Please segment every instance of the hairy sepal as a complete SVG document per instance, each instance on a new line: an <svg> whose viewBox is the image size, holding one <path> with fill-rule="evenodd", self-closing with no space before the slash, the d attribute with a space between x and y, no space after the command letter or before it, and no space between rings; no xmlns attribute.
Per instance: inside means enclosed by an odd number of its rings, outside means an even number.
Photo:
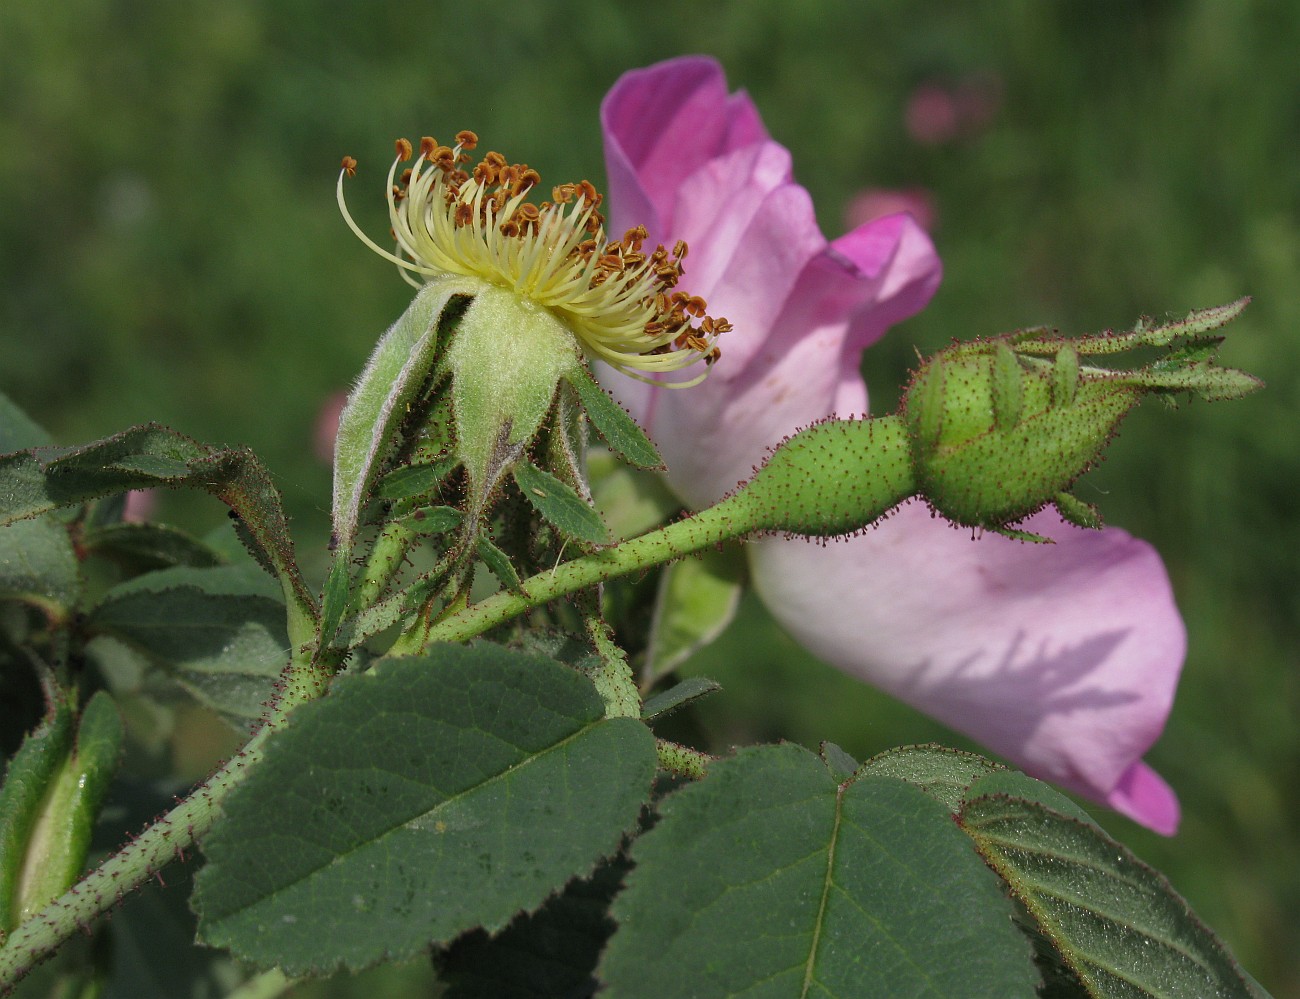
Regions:
<svg viewBox="0 0 1300 999"><path fill-rule="evenodd" d="M360 513L386 460L395 446L397 429L432 371L439 353L441 318L454 295L474 295L483 288L480 282L458 276L436 279L420 290L406 311L381 338L341 414L335 449L332 523L340 552L350 551L359 526Z"/></svg>

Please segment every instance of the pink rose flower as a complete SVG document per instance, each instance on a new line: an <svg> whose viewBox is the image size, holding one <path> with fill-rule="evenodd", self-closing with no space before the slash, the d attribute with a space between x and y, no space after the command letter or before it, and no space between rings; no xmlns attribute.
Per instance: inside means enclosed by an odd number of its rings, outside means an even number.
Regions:
<svg viewBox="0 0 1300 999"><path fill-rule="evenodd" d="M1185 636L1162 564L1150 547L1119 530L1081 531L1044 512L1027 525L1058 543L1036 546L954 529L914 501L859 537L826 545L772 538L748 546L757 590L777 619L814 653L968 734L1036 776L1062 784L1167 835L1178 826L1178 800L1142 759L1167 719L1184 654ZM830 242L819 231L808 192L793 181L789 152L771 140L746 94L728 94L721 67L711 59L687 56L623 75L601 105L614 233L643 222L653 243L689 242L683 287L736 326L720 340L722 356L703 385L687 390L660 389L605 370L603 380L653 436L668 464L668 483L692 508L708 505L746 479L778 441L819 418L864 416L868 399L859 368L861 353L893 324L919 311L935 292L942 271L930 239L907 213L875 219Z"/></svg>

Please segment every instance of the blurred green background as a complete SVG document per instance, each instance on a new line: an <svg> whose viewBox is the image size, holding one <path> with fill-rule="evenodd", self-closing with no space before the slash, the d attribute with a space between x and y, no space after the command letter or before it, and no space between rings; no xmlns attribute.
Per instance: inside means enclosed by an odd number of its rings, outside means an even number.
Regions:
<svg viewBox="0 0 1300 999"><path fill-rule="evenodd" d="M947 275L934 303L868 354L874 410L890 408L915 348L1042 322L1080 333L1255 295L1222 356L1268 380L1268 392L1236 404L1138 412L1080 495L1099 502L1108 520L1156 543L1168 563L1191 636L1187 671L1167 733L1149 758L1179 791L1186 812L1181 835L1167 842L1108 814L1103 823L1163 871L1273 995L1300 997L1300 838L1297 640L1300 636L1297 397L1300 340L1300 5L1236 0L949 3L900 0L486 4L119 0L0 3L0 387L69 444L148 420L159 420L201 439L252 445L279 479L309 566L324 565L329 470L313 455L313 424L324 399L354 378L375 339L409 301L409 289L347 231L334 206L333 183L344 152L362 161L350 204L370 232L385 231L380 188L395 136L478 131L486 145L535 165L548 183L602 175L598 101L622 71L685 52L710 52L754 98L774 136L793 150L797 177L813 191L824 231L838 236L851 202L864 188L923 189ZM728 686L702 721L734 740L832 738L860 756L902 742L953 738L938 726L810 661L752 605L701 666ZM165 496L159 516L201 530L221 522L223 511L203 500Z"/></svg>

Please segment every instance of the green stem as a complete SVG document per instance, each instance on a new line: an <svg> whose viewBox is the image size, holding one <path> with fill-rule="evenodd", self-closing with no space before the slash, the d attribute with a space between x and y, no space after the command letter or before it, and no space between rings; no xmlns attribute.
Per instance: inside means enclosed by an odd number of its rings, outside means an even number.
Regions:
<svg viewBox="0 0 1300 999"><path fill-rule="evenodd" d="M538 574L523 582L518 590L500 592L433 626L427 636L428 642L467 640L528 610L575 591L677 559L707 547L760 530L764 526L741 492L702 512L659 530L565 563Z"/></svg>
<svg viewBox="0 0 1300 999"><path fill-rule="evenodd" d="M295 657L282 673L282 691L267 720L237 755L215 772L188 797L65 893L13 929L0 948L0 992L12 986L72 935L118 903L206 833L220 817L220 803L262 756L266 741L282 725L292 709L323 694L337 662L325 656L310 658L306 654Z"/></svg>

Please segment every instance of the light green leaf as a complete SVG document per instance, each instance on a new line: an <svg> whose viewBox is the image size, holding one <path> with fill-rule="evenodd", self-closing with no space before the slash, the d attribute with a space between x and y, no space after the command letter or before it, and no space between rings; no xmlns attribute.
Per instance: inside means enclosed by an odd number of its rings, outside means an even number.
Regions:
<svg viewBox="0 0 1300 999"><path fill-rule="evenodd" d="M435 535L445 533L454 529L462 523L464 516L462 512L456 508L447 506L433 506L415 509L401 519L400 523L405 530L414 535Z"/></svg>
<svg viewBox="0 0 1300 999"><path fill-rule="evenodd" d="M1027 940L1012 926L1012 907L1001 886L956 827L947 808L913 786L893 778L872 777L841 783L815 755L795 745L750 748L710 766L708 776L663 800L660 821L632 847L635 867L612 912L619 925L599 969L612 997L727 996L752 997L945 997L949 999L1033 997L1038 979Z"/></svg>
<svg viewBox="0 0 1300 999"><path fill-rule="evenodd" d="M375 496L381 499L392 500L408 499L432 493L460 461L454 454L434 463L415 463L399 467L388 473L375 484Z"/></svg>
<svg viewBox="0 0 1300 999"><path fill-rule="evenodd" d="M1037 923L1040 930L1095 999L1121 999L1212 996L1257 999L1263 994L1244 974L1224 945L1200 922L1165 879L1096 827L1025 798L999 793L973 797L964 805L958 820L988 864L1003 877Z"/></svg>
<svg viewBox="0 0 1300 999"><path fill-rule="evenodd" d="M597 511L569 485L547 472L523 460L514 464L512 471L516 483L523 494L544 519L567 537L595 544L606 544L610 541L608 529Z"/></svg>
<svg viewBox="0 0 1300 999"><path fill-rule="evenodd" d="M414 953L480 925L492 933L539 904L573 877L590 874L599 859L614 853L648 797L655 769L654 739L642 723L631 719L605 719L603 703L585 677L553 661L487 645L435 647L427 657L383 660L365 674L341 676L327 698L299 707L290 726L269 743L263 761L226 800L226 819L203 844L209 863L197 878L202 939L261 966L280 965L289 975L365 965Z"/></svg>
<svg viewBox="0 0 1300 999"><path fill-rule="evenodd" d="M35 730L27 734L18 750L9 760L0 790L0 934L12 930L20 921L20 896L28 876L25 867L32 832L41 815L42 803L67 762L74 736L72 712L66 704L60 704Z"/></svg>
<svg viewBox="0 0 1300 999"><path fill-rule="evenodd" d="M905 780L919 787L946 805L955 813L960 808L965 791L976 781L984 776L1005 770L1003 766L974 754L934 744L893 748L869 759L862 767L861 775L887 776Z"/></svg>
<svg viewBox="0 0 1300 999"><path fill-rule="evenodd" d="M733 620L744 588L745 562L740 549L733 545L720 550L711 549L669 565L662 573L650 631L649 642L641 679L643 684L649 684L672 672L698 650L713 642Z"/></svg>
<svg viewBox="0 0 1300 999"><path fill-rule="evenodd" d="M825 740L819 747L819 756L837 782L850 779L857 772L859 765L851 755L834 743Z"/></svg>
<svg viewBox="0 0 1300 999"><path fill-rule="evenodd" d="M445 339L446 328L462 313L463 295L473 289L473 284L455 276L447 276L422 288L407 309L378 342L342 412L335 443L332 523L342 560L348 558L360 524L361 513L378 476L397 442L397 429L431 373Z"/></svg>

